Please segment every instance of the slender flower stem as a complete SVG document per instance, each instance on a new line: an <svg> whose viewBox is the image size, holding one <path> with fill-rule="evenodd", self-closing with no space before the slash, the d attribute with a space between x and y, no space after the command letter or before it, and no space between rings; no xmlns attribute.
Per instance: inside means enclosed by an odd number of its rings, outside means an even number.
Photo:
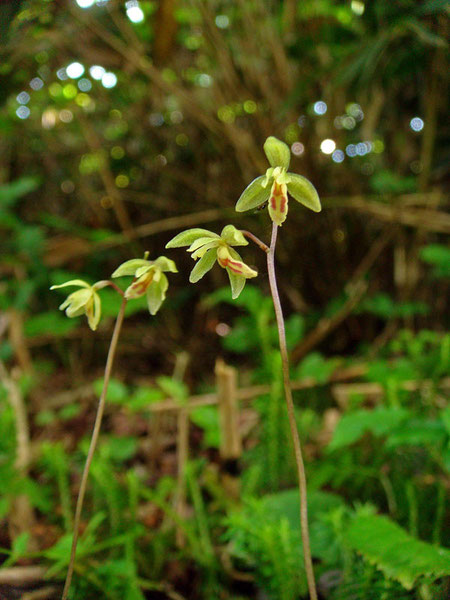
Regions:
<svg viewBox="0 0 450 600"><path fill-rule="evenodd" d="M275 270L275 252L278 226L273 223L270 247L267 257L267 262L269 281L275 312L278 330L279 342L281 356L285 397L297 469L300 500L300 519L304 562L308 585L310 600L317 600L317 594L312 563L308 525L307 506L307 489L306 476L300 440L298 433L289 374L289 363L285 332L284 318L278 291Z"/></svg>
<svg viewBox="0 0 450 600"><path fill-rule="evenodd" d="M67 600L73 574L75 561L81 516L89 472L99 436L107 395L108 387L120 333L124 317L127 301L124 297L116 321L108 353L105 369L103 386L98 405L96 417L86 461L83 472L75 512L73 538L69 564L62 596L62 600Z"/></svg>
<svg viewBox="0 0 450 600"><path fill-rule="evenodd" d="M240 230L243 235L251 240L257 245L258 245L260 249L264 251L266 254L269 253L269 247L256 236L252 233L250 231L244 230Z"/></svg>
<svg viewBox="0 0 450 600"><path fill-rule="evenodd" d="M107 285L111 287L123 298L124 296L124 291L120 288L113 282L109 280L107 281Z"/></svg>

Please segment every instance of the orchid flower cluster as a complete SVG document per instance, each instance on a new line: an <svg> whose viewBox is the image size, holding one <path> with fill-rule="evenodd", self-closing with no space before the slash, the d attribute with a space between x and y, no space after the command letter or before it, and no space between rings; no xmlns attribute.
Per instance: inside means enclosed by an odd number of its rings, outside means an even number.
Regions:
<svg viewBox="0 0 450 600"><path fill-rule="evenodd" d="M265 174L254 179L243 192L238 200L235 208L238 213L257 208L267 203L270 219L280 227L287 217L288 207L288 195L311 210L319 212L321 208L319 197L313 185L303 176L289 172L290 156L289 147L283 142L272 136L265 141L264 151L270 165ZM166 249L188 246L187 250L196 262L189 279L192 284L198 281L217 263L228 273L233 300L237 298L244 288L246 280L258 276L257 271L245 263L234 247L248 245L248 241L240 230L230 224L223 228L220 235L202 228L193 228L180 233L167 243ZM112 278L127 276L133 277L133 281L123 294L128 301L145 295L150 314L155 316L164 301L168 287L166 272L177 273L175 262L163 256L150 261L146 252L144 258L128 260L117 268L112 274ZM74 286L81 288L69 295L59 308L70 318L85 314L90 328L95 331L101 318L101 302L98 291L107 286L113 285L111 281L102 280L92 285L80 279L75 279L59 285L54 285L50 289L56 289Z"/></svg>

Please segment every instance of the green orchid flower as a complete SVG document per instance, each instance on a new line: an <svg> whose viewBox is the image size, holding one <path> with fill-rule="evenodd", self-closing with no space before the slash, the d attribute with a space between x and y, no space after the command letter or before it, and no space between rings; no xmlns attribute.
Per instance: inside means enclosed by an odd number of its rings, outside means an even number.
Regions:
<svg viewBox="0 0 450 600"><path fill-rule="evenodd" d="M58 289L70 286L78 286L80 289L70 294L66 299L59 307L60 310L65 310L67 317L72 318L85 314L88 320L89 327L94 331L96 330L101 316L101 301L97 291L109 284L108 282L100 281L92 285L82 280L74 279L62 284L51 286L50 290Z"/></svg>
<svg viewBox="0 0 450 600"><path fill-rule="evenodd" d="M264 145L264 150L271 166L267 170L265 175L258 177L251 182L241 195L235 207L237 212L243 212L257 207L267 202L270 217L279 227L286 220L288 209L288 193L297 201L315 212L321 212L321 206L318 194L313 185L304 177L287 171L290 161L290 151L288 146L283 142L270 135Z"/></svg>
<svg viewBox="0 0 450 600"><path fill-rule="evenodd" d="M249 245L247 241L241 232L232 225L226 225L220 235L204 229L196 228L187 230L177 235L167 244L166 248L189 246L187 251L192 253L192 258L198 261L190 275L190 282L194 283L200 280L214 265L216 261L227 271L229 277L233 299L238 297L245 285L246 279L255 277L259 274L243 262L241 256L231 247Z"/></svg>
<svg viewBox="0 0 450 600"><path fill-rule="evenodd" d="M175 262L163 256L162 256L153 261L146 258L147 252L144 259L132 259L124 263L117 268L112 275L113 278L124 276L133 276L135 279L125 291L125 299L134 299L142 296L146 294L149 311L151 315L155 315L161 306L166 296L166 292L168 288L168 280L164 272L178 273Z"/></svg>

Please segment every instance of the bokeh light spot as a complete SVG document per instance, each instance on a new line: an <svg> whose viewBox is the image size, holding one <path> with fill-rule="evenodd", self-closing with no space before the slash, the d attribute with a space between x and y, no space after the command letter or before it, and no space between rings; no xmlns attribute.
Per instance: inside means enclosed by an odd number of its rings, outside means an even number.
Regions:
<svg viewBox="0 0 450 600"><path fill-rule="evenodd" d="M120 174L116 177L115 182L117 187L122 188L126 188L129 184L130 181L128 176L125 174Z"/></svg>
<svg viewBox="0 0 450 600"><path fill-rule="evenodd" d="M327 111L327 104L323 101L318 101L314 103L313 108L314 112L318 115L322 115L326 113Z"/></svg>
<svg viewBox="0 0 450 600"><path fill-rule="evenodd" d="M34 77L30 82L30 84L29 84L32 89L36 91L42 88L44 84L43 80L39 77Z"/></svg>
<svg viewBox="0 0 450 600"><path fill-rule="evenodd" d="M86 78L83 78L79 80L77 84L79 89L83 92L87 92L91 90L92 88L92 84L90 80Z"/></svg>
<svg viewBox="0 0 450 600"><path fill-rule="evenodd" d="M66 84L63 88L63 94L66 99L72 99L76 97L77 93L77 89L74 84L68 83L70 84Z"/></svg>
<svg viewBox="0 0 450 600"><path fill-rule="evenodd" d="M257 109L257 105L255 101L251 100L245 100L243 104L244 111L249 114L251 114L255 113Z"/></svg>
<svg viewBox="0 0 450 600"><path fill-rule="evenodd" d="M217 15L215 19L215 23L217 27L221 29L225 29L229 27L230 21L228 16L223 14L221 15Z"/></svg>
<svg viewBox="0 0 450 600"><path fill-rule="evenodd" d="M415 117L411 119L410 123L410 127L413 131L418 132L422 130L424 126L424 121L419 117Z"/></svg>
<svg viewBox="0 0 450 600"><path fill-rule="evenodd" d="M336 143L331 139L325 139L321 142L320 149L324 154L332 154L336 147Z"/></svg>
<svg viewBox="0 0 450 600"><path fill-rule="evenodd" d="M73 119L73 114L70 110L66 109L62 109L59 114L59 118L62 122L66 123L70 123Z"/></svg>
<svg viewBox="0 0 450 600"><path fill-rule="evenodd" d="M110 72L105 72L101 80L103 86L108 89L113 88L117 83L117 77L114 73Z"/></svg>
<svg viewBox="0 0 450 600"><path fill-rule="evenodd" d="M144 13L141 8L137 0L130 0L125 3L126 11L127 16L131 22L135 23L139 23L143 21L145 17Z"/></svg>
<svg viewBox="0 0 450 600"><path fill-rule="evenodd" d="M177 135L175 139L177 145L184 147L188 145L189 141L189 139L187 135L183 133L181 133Z"/></svg>
<svg viewBox="0 0 450 600"><path fill-rule="evenodd" d="M292 153L296 156L300 156L304 153L305 149L304 144L301 144L303 143L296 141L298 142L294 142L291 146L291 149Z"/></svg>
<svg viewBox="0 0 450 600"><path fill-rule="evenodd" d="M90 67L89 72L92 78L96 80L101 80L106 71L105 68L99 65L94 65Z"/></svg>
<svg viewBox="0 0 450 600"><path fill-rule="evenodd" d="M56 97L60 96L63 92L63 88L62 87L59 83L55 82L50 85L48 89L49 93L52 97Z"/></svg>
<svg viewBox="0 0 450 600"><path fill-rule="evenodd" d="M233 110L230 106L226 105L219 108L217 113L220 120L225 123L233 123L235 119L235 114Z"/></svg>
<svg viewBox="0 0 450 600"><path fill-rule="evenodd" d="M57 78L63 81L68 79L68 76L65 68L61 68L56 72Z"/></svg>
<svg viewBox="0 0 450 600"><path fill-rule="evenodd" d="M84 66L81 63L77 62L73 62L67 66L65 70L68 77L72 79L77 79L82 76L85 70Z"/></svg>
<svg viewBox="0 0 450 600"><path fill-rule="evenodd" d="M61 189L64 193L68 194L72 193L75 189L75 185L74 185L73 181L69 180L64 180L61 184Z"/></svg>
<svg viewBox="0 0 450 600"><path fill-rule="evenodd" d="M21 104L26 104L28 103L30 99L30 95L27 92L23 91L19 93L16 98L17 102Z"/></svg>
<svg viewBox="0 0 450 600"><path fill-rule="evenodd" d="M345 155L343 151L339 149L336 149L332 154L332 160L336 163L341 163L344 161L345 157Z"/></svg>
<svg viewBox="0 0 450 600"><path fill-rule="evenodd" d="M92 6L95 2L95 0L76 0L77 5L81 8L88 8Z"/></svg>
<svg viewBox="0 0 450 600"><path fill-rule="evenodd" d="M123 158L125 154L125 153L124 149L120 146L115 146L111 149L110 153L112 158L116 160L119 160Z"/></svg>
<svg viewBox="0 0 450 600"><path fill-rule="evenodd" d="M27 106L21 105L23 106L18 107L16 111L16 115L21 119L27 119L30 115L30 110Z"/></svg>

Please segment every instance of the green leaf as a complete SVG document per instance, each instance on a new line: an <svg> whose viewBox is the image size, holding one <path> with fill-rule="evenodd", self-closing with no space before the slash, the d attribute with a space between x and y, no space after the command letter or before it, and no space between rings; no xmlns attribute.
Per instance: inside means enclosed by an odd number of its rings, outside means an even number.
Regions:
<svg viewBox="0 0 450 600"><path fill-rule="evenodd" d="M205 253L204 256L199 259L193 269L188 280L192 283L196 283L212 268L216 261L217 257L217 252L216 248L212 248Z"/></svg>
<svg viewBox="0 0 450 600"><path fill-rule="evenodd" d="M69 320L60 314L53 311L49 311L31 317L26 320L24 324L24 332L27 337L34 337L42 335L50 335L53 337L64 336L77 327L77 323Z"/></svg>
<svg viewBox="0 0 450 600"><path fill-rule="evenodd" d="M441 447L447 436L445 425L442 421L437 421L426 419L414 419L403 424L402 428L390 434L386 442L386 448L395 448L401 446L431 446L437 449Z"/></svg>
<svg viewBox="0 0 450 600"><path fill-rule="evenodd" d="M238 275L232 272L227 268L227 272L229 277L232 295L233 300L234 299L238 298L244 287L246 282L246 278L240 275Z"/></svg>
<svg viewBox="0 0 450 600"><path fill-rule="evenodd" d="M271 166L274 167L281 167L285 169L289 169L290 159L290 151L288 146L283 142L279 140L273 136L269 136L266 140L264 144L264 151Z"/></svg>
<svg viewBox="0 0 450 600"><path fill-rule="evenodd" d="M188 390L185 384L182 382L167 376L161 376L156 379L156 382L163 392L168 396L174 399L179 401L180 403L184 403L188 396Z"/></svg>
<svg viewBox="0 0 450 600"><path fill-rule="evenodd" d="M298 371L298 375L301 379L310 377L315 379L318 383L323 384L327 382L332 374L335 370L339 359L326 359L318 352L313 352L306 356L300 364Z"/></svg>
<svg viewBox="0 0 450 600"><path fill-rule="evenodd" d="M142 411L146 409L153 403L161 401L164 397L162 391L156 388L143 387L139 387L134 393L130 399L127 403L128 409L134 412Z"/></svg>
<svg viewBox="0 0 450 600"><path fill-rule="evenodd" d="M352 444L360 439L366 432L370 432L376 436L382 436L394 430L408 418L410 414L408 410L403 408L386 408L381 406L373 410L359 410L352 413L343 415L338 423L328 448L330 450L335 450Z"/></svg>
<svg viewBox="0 0 450 600"><path fill-rule="evenodd" d="M190 419L195 425L203 430L204 434L203 443L206 448L219 448L220 442L220 428L217 407L207 406L203 406L195 409L190 412Z"/></svg>
<svg viewBox="0 0 450 600"><path fill-rule="evenodd" d="M0 204L4 206L9 206L15 203L16 200L25 195L35 190L39 185L39 180L32 177L23 177L13 182L0 187Z"/></svg>
<svg viewBox="0 0 450 600"><path fill-rule="evenodd" d="M450 250L447 246L439 244L430 244L420 249L420 253L421 259L425 262L434 266L433 273L434 277L439 278L450 278Z"/></svg>
<svg viewBox="0 0 450 600"><path fill-rule="evenodd" d="M441 577L450 575L450 551L442 547L432 545L416 539L387 517L376 515L358 515L354 521L343 532L346 543L354 550L362 554L365 559L379 569L389 578L397 580L407 589L412 589L417 579L421 577L427 577L433 580Z"/></svg>
<svg viewBox="0 0 450 600"><path fill-rule="evenodd" d="M243 212L257 207L269 200L270 194L270 186L262 187L262 184L265 179L265 176L259 176L251 182L243 192L237 202L235 209L238 212Z"/></svg>
<svg viewBox="0 0 450 600"><path fill-rule="evenodd" d="M150 314L153 316L157 313L163 302L166 296L166 292L168 288L168 282L167 278L163 273L158 281L153 281L149 286L147 293L147 301Z"/></svg>
<svg viewBox="0 0 450 600"><path fill-rule="evenodd" d="M216 239L220 239L220 236L211 231L200 228L193 228L180 233L171 240L166 244L166 248L173 248L186 246L190 246L194 241L200 237L206 237Z"/></svg>
<svg viewBox="0 0 450 600"><path fill-rule="evenodd" d="M321 212L321 203L317 191L310 181L304 177L300 175L289 173L290 180L287 186L289 194L297 201L315 212Z"/></svg>
<svg viewBox="0 0 450 600"><path fill-rule="evenodd" d="M116 404L126 404L129 394L127 387L120 381L116 379L111 378L109 382L107 396L107 401ZM100 378L93 382L94 393L99 397L103 388L103 378Z"/></svg>
<svg viewBox="0 0 450 600"><path fill-rule="evenodd" d="M228 244L232 246L244 246L249 244L248 240L244 236L241 231L237 229L232 225L228 225L223 228L221 234L221 238Z"/></svg>

